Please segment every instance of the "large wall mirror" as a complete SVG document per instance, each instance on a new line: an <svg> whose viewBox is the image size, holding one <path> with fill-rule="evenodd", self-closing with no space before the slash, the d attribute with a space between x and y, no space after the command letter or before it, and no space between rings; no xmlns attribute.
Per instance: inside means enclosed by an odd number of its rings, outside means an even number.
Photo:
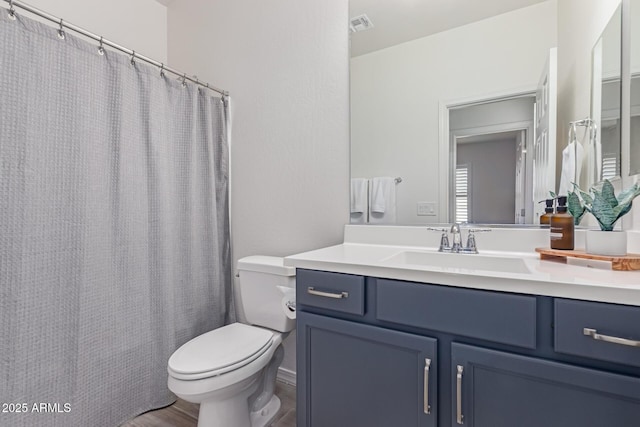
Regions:
<svg viewBox="0 0 640 427"><path fill-rule="evenodd" d="M630 50L630 75L631 79L630 114L630 160L629 164L630 170L630 175L640 174L640 0L630 0L629 17L630 39L631 37Z"/></svg>
<svg viewBox="0 0 640 427"><path fill-rule="evenodd" d="M451 0L444 2L383 2L371 0L350 0L351 31L351 131L352 223L423 224L462 221L482 223L536 224L540 206L532 202L556 188L555 111L554 67L558 62L553 49L557 44L557 1L521 0L482 2ZM393 193L396 204L384 203L389 190ZM362 197L378 206L374 212L362 202Z"/></svg>

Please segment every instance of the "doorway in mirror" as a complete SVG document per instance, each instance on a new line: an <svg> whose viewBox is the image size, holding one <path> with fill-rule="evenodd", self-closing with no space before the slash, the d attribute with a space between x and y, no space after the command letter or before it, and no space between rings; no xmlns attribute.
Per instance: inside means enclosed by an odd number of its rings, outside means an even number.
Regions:
<svg viewBox="0 0 640 427"><path fill-rule="evenodd" d="M501 223L518 224L538 224L540 215L544 212L544 204L538 203L549 197L549 191L556 191L557 68L557 48L551 48L537 87L517 89L482 97L473 97L463 100L440 102L440 164L448 166L441 169L440 205L445 209L441 216L451 222L456 220L456 204L465 201L456 195L457 155L458 141L471 137L471 141L493 134L515 133L513 138L502 138L520 142L513 143L516 159L511 174L509 195L516 199L507 206L506 202L500 210L504 215L496 216L473 210L474 201L480 200L485 203L497 205L505 190L496 189L494 185L485 185L481 194L474 190L473 183L469 183L467 201L469 222L489 224ZM487 168L493 171L503 158L498 154ZM468 175L479 173L473 170Z"/></svg>
<svg viewBox="0 0 640 427"><path fill-rule="evenodd" d="M451 150L453 176L451 204L450 208L456 222L465 222L491 224L525 224L528 214L530 223L533 209L532 190L532 158L529 154L533 146L533 134L535 103L535 94L478 104L462 106L449 111Z"/></svg>

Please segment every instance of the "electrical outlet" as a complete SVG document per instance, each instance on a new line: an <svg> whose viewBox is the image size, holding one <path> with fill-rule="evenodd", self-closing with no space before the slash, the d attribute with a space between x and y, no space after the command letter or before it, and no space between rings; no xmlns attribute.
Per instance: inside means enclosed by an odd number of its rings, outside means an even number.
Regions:
<svg viewBox="0 0 640 427"><path fill-rule="evenodd" d="M417 215L420 216L437 216L436 209L437 204L434 202L418 202L417 205Z"/></svg>

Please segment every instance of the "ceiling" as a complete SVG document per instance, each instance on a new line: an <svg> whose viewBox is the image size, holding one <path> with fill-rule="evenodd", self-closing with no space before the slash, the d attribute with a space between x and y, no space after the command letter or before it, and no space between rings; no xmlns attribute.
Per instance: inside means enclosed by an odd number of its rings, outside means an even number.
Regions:
<svg viewBox="0 0 640 427"><path fill-rule="evenodd" d="M368 30L351 34L351 56L357 56L464 25L538 3L542 3L547 0L350 0L350 18L365 14L369 17L374 27Z"/></svg>
<svg viewBox="0 0 640 427"><path fill-rule="evenodd" d="M548 0L349 0L349 17L352 18L365 13L372 22L375 27L365 31L351 34L351 56L357 56L464 25L535 4L544 2ZM156 0L166 6L178 0Z"/></svg>

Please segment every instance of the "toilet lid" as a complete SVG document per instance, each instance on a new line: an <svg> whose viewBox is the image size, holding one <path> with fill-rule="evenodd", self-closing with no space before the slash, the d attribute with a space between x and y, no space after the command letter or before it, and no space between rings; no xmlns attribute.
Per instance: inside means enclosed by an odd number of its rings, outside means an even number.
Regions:
<svg viewBox="0 0 640 427"><path fill-rule="evenodd" d="M253 360L269 348L274 334L268 330L239 323L234 323L208 332L193 339L183 345L173 353L169 360L169 369L177 374L190 375L202 374L226 369L234 365L236 369L244 365L238 362Z"/></svg>

